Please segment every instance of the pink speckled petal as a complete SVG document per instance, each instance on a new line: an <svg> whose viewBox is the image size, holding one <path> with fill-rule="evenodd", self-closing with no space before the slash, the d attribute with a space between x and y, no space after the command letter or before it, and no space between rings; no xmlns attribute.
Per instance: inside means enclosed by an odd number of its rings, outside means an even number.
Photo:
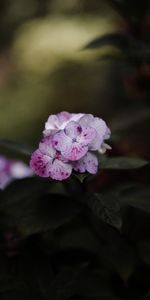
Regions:
<svg viewBox="0 0 150 300"><path fill-rule="evenodd" d="M88 150L88 146L86 145L80 144L76 142L72 143L69 147L66 147L65 151L61 151L62 155L67 159L71 161L75 161L80 159L81 158L86 154Z"/></svg>
<svg viewBox="0 0 150 300"><path fill-rule="evenodd" d="M89 154L88 152L85 158L86 169L89 173L94 174L96 174L98 170L98 161L97 157L93 154L89 152Z"/></svg>
<svg viewBox="0 0 150 300"><path fill-rule="evenodd" d="M56 153L56 151L53 146L52 144L52 140L50 139L51 140L45 139L47 140L42 140L44 141L39 144L39 149L43 155L46 155L52 158L54 158Z"/></svg>
<svg viewBox="0 0 150 300"><path fill-rule="evenodd" d="M47 177L49 176L47 170L47 165L50 161L51 160L52 160L49 156L45 155L42 154L40 150L36 150L35 153L34 151L31 157L30 164L31 169L38 175L42 177Z"/></svg>
<svg viewBox="0 0 150 300"><path fill-rule="evenodd" d="M77 122L71 121L67 124L67 125L64 130L65 134L73 139L74 139L81 134L82 130L82 128Z"/></svg>
<svg viewBox="0 0 150 300"><path fill-rule="evenodd" d="M62 153L66 151L66 149L70 148L72 144L72 139L66 135L64 131L60 131L54 135L52 141L53 146L56 150L61 152Z"/></svg>
<svg viewBox="0 0 150 300"><path fill-rule="evenodd" d="M83 127L82 130L81 134L78 138L77 136L77 142L82 143L86 145L90 144L95 138L97 134L95 129L91 127Z"/></svg>
<svg viewBox="0 0 150 300"><path fill-rule="evenodd" d="M90 114L88 114L84 116L80 119L80 124L86 126L87 126L87 124L96 130L97 133L95 138L91 143L89 146L89 149L92 150L98 150L100 149L102 144L104 140L110 137L110 131L105 122L105 121L100 118L94 116Z"/></svg>
<svg viewBox="0 0 150 300"><path fill-rule="evenodd" d="M49 175L47 175L53 179L58 180L63 180L67 178L71 175L72 169L72 168L71 164L62 162L61 160L55 159L54 161L50 161L48 165L47 166L47 170Z"/></svg>
<svg viewBox="0 0 150 300"><path fill-rule="evenodd" d="M96 174L98 169L98 161L97 157L93 154L89 152L83 157L83 158L76 162L74 164L73 168L78 172L83 173L87 171L88 172L92 174Z"/></svg>

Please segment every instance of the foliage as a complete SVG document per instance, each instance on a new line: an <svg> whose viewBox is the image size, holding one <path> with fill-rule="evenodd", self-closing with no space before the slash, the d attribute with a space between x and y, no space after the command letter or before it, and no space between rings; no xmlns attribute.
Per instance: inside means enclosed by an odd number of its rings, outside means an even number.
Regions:
<svg viewBox="0 0 150 300"><path fill-rule="evenodd" d="M129 299L131 294L133 299L142 299L148 292L150 283L148 278L150 261L149 248L150 214L150 189L144 185L139 185L128 181L104 188L98 193L89 192L87 188L91 178L87 177L81 182L77 175L61 183L35 177L14 181L1 193L0 210L0 225L1 231L0 254L1 273L0 280L0 293L2 299L24 299L36 297L36 299L105 299ZM124 168L132 171L132 168L145 168L145 160L115 157L106 159L103 168L116 170ZM144 287L141 279L141 275L145 278ZM140 287L133 288L137 281ZM16 148L22 152L23 146L19 147Z"/></svg>
<svg viewBox="0 0 150 300"><path fill-rule="evenodd" d="M62 182L58 182L43 178L33 177L14 181L4 190L0 192L0 300L28 300L32 299L43 300L150 300L150 199L149 174L150 144L148 139L150 126L149 96L150 66L149 32L150 24L150 0L99 0L86 1L36 0L1 0L0 5L1 28L0 33L1 40L0 47L0 80L1 110L4 116L1 126L0 153L8 153L10 157L22 158L27 164L42 127L42 122L52 110L57 111L63 109L90 112L96 112L100 117L106 116L112 132L111 150L109 156L99 155L100 169L96 176L74 172L72 177ZM18 56L25 57L24 64L18 66ZM20 144L19 139L30 141L32 145ZM30 112L30 122L26 119ZM17 142L12 141L14 135ZM35 71L30 74L30 68Z"/></svg>

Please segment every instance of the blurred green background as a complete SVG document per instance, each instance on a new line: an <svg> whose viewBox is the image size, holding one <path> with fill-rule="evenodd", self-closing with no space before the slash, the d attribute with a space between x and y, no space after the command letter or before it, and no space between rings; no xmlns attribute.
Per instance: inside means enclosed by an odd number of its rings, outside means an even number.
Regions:
<svg viewBox="0 0 150 300"><path fill-rule="evenodd" d="M138 79L144 76L149 79L149 62L143 59L139 62L134 63L126 58L123 47L118 47L115 43L107 42L101 47L84 47L96 38L107 34L134 35L134 30L135 23L140 24L137 37L147 43L149 39L148 31L149 25L149 12L145 5L142 11L138 0L128 4L129 11L124 14L124 6L122 12L118 9L118 4L123 4L130 1L83 0L0 0L0 16L1 20L0 35L0 137L33 145L38 143L45 122L49 115L64 110L75 112L89 112L104 118L112 129L114 138L119 142L119 151L136 155L149 156L148 151L142 146L147 140L147 135L149 131L149 122L150 114L148 101L149 97L148 83L144 88L139 85Z"/></svg>

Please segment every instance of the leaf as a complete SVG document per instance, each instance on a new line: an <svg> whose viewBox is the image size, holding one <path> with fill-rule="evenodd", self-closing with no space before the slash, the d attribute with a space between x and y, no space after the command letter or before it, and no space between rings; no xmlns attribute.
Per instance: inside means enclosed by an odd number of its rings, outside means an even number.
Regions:
<svg viewBox="0 0 150 300"><path fill-rule="evenodd" d="M106 195L102 194L89 194L86 199L85 197L85 202L95 215L102 221L120 230L122 225L122 222L120 212L120 208L116 200L114 202L114 198L111 198Z"/></svg>
<svg viewBox="0 0 150 300"><path fill-rule="evenodd" d="M141 299L144 300L149 300L150 298L150 291Z"/></svg>
<svg viewBox="0 0 150 300"><path fill-rule="evenodd" d="M119 202L121 207L128 206L130 206L144 211L148 213L150 213L150 189L142 185L132 184L128 183L130 184L124 184L120 185L117 187L113 188L110 192L110 196L114 197L114 198L118 199Z"/></svg>
<svg viewBox="0 0 150 300"><path fill-rule="evenodd" d="M18 182L14 182L9 188L5 190L0 204L0 221L2 226L8 226L11 228L16 227L22 235L29 235L40 232L44 231L51 228L56 228L68 222L78 214L81 210L81 206L77 203L71 199L69 197L55 194L48 194L47 191L48 187L50 187L50 182L45 180L41 180L37 178L31 179L21 180Z"/></svg>
<svg viewBox="0 0 150 300"><path fill-rule="evenodd" d="M150 266L150 242L149 240L146 240L138 242L137 247L139 255L139 256L144 263L149 266Z"/></svg>
<svg viewBox="0 0 150 300"><path fill-rule="evenodd" d="M103 297L107 296L108 297L112 295L113 294L113 290L111 284L110 278L110 274L108 271L108 270L101 268L102 269L98 269L90 270L90 269L85 272L81 274L83 276L80 276L76 286L76 293L82 297L88 297L89 299L97 297Z"/></svg>
<svg viewBox="0 0 150 300"><path fill-rule="evenodd" d="M40 299L48 299L47 293L48 294L50 284L53 278L52 266L51 263L51 258L47 256L43 255L43 254L35 244L35 248L34 246L27 244L29 245L24 247L22 255L20 255L18 263L18 274L20 278L24 281L30 290L30 293L32 293L33 297L32 299L38 299L34 296L40 295Z"/></svg>
<svg viewBox="0 0 150 300"><path fill-rule="evenodd" d="M0 141L0 146L2 146L2 147L12 151L19 152L17 153L23 154L28 156L32 156L31 155L33 151L33 149L28 146L24 144L18 143L14 141L2 139Z"/></svg>
<svg viewBox="0 0 150 300"><path fill-rule="evenodd" d="M80 277L81 275L87 267L87 265L86 263L75 267L73 269L69 269L65 271L60 272L54 279L50 286L49 295L51 299L56 300L63 300L68 299L72 296L76 294L76 285L79 279L79 275Z"/></svg>
<svg viewBox="0 0 150 300"><path fill-rule="evenodd" d="M94 297L90 298L88 299L90 300L120 300L122 299L114 296L109 296L111 295L107 296L102 296L96 297L92 298Z"/></svg>
<svg viewBox="0 0 150 300"><path fill-rule="evenodd" d="M102 161L100 157L100 168L103 169L110 169L117 170L126 169L128 170L133 169L137 169L146 166L149 162L146 161L146 160L138 158L124 157L114 157L110 158L103 158Z"/></svg>
<svg viewBox="0 0 150 300"><path fill-rule="evenodd" d="M99 241L97 237L93 233L92 229L85 218L81 215L68 226L64 231L59 234L58 233L55 239L59 245L60 250L69 248L81 249L87 251L87 252L92 254L96 257L100 250L99 247Z"/></svg>
<svg viewBox="0 0 150 300"><path fill-rule="evenodd" d="M133 246L129 244L127 240L121 236L120 236L118 232L118 235L112 235L110 240L108 243L104 244L101 245L101 249L100 253L103 264L114 271L117 272L124 282L126 283L134 271L137 263L137 258L136 251Z"/></svg>
<svg viewBox="0 0 150 300"><path fill-rule="evenodd" d="M101 47L106 46L108 45L117 47L124 51L125 50L129 49L131 42L131 37L129 37L129 36L117 33L111 33L99 37L93 40L87 44L84 48L85 49L96 49Z"/></svg>

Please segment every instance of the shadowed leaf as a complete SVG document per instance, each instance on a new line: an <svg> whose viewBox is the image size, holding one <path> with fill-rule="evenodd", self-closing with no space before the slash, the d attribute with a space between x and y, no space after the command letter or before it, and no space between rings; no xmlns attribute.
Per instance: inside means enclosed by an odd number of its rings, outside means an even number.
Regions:
<svg viewBox="0 0 150 300"><path fill-rule="evenodd" d="M14 151L20 154L23 154L29 156L32 154L33 150L33 149L26 145L12 141L3 139L1 140L0 141L0 146L2 146L2 147L12 151Z"/></svg>
<svg viewBox="0 0 150 300"><path fill-rule="evenodd" d="M127 169L137 169L145 166L149 163L146 160L138 158L124 157L114 157L110 158L106 158L101 161L101 157L100 160L100 167L103 169L112 169L116 170Z"/></svg>
<svg viewBox="0 0 150 300"><path fill-rule="evenodd" d="M125 50L129 49L131 41L131 37L117 33L111 33L99 37L88 43L84 48L85 49L96 49L105 46L109 45L110 46L114 46L120 48L121 50Z"/></svg>
<svg viewBox="0 0 150 300"><path fill-rule="evenodd" d="M85 200L88 206L97 217L104 222L118 229L121 229L122 223L120 212L120 208L117 202L114 198L108 197L106 196L108 195L97 194L93 194L95 195L89 195Z"/></svg>

